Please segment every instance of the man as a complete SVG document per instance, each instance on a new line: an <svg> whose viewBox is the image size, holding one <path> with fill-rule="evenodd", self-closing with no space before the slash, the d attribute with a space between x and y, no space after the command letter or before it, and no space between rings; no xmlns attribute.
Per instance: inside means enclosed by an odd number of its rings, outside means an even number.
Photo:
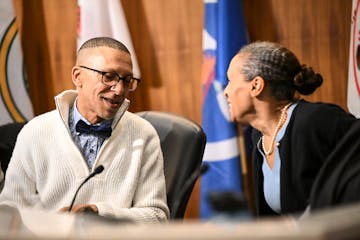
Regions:
<svg viewBox="0 0 360 240"><path fill-rule="evenodd" d="M110 38L101 37L88 40L79 49L76 64L72 70L72 78L77 90L65 91L55 97L56 110L38 116L26 124L20 133L6 175L4 189L0 196L0 202L14 203L19 207L30 207L36 209L65 212L70 210L75 213L90 211L104 216L128 218L134 221L145 222L165 221L170 215L166 202L166 192L163 168L163 158L159 139L154 128L145 120L127 111L129 102L126 98L128 92L136 89L139 80L133 77L130 53L122 43ZM79 191L74 205L70 207L75 192L84 179L100 165L104 167L104 171L90 179ZM91 131L96 128L96 132Z"/></svg>

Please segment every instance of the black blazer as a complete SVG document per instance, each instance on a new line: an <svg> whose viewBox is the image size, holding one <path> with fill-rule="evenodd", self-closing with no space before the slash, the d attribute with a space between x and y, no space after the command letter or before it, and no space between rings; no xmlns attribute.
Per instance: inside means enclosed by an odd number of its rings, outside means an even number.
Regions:
<svg viewBox="0 0 360 240"><path fill-rule="evenodd" d="M311 103L301 99L294 110L284 135L280 142L279 148L279 152L281 160L280 179L280 194L281 214L297 213L305 210L309 202L309 196L314 181L319 171L326 159L350 126L356 120L354 116L346 112L336 105L321 103ZM254 189L256 208L258 215L272 215L276 214L268 205L265 200L263 191L262 156L257 150L256 145L261 137L261 133L254 129L252 139L254 144L252 165Z"/></svg>

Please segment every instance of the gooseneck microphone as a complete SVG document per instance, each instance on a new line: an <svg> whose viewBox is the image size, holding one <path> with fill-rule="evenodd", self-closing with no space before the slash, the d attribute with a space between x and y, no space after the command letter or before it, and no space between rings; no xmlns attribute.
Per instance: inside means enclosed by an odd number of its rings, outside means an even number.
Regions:
<svg viewBox="0 0 360 240"><path fill-rule="evenodd" d="M178 210L180 204L183 198L185 193L189 190L190 186L195 182L197 178L204 174L204 173L208 171L210 165L203 163L198 171L193 172L185 182L183 186L180 190L180 193L178 194L179 198L177 198L174 202L172 206L173 212L171 212L171 217L174 217L176 214Z"/></svg>
<svg viewBox="0 0 360 240"><path fill-rule="evenodd" d="M83 181L77 189L77 190L73 198L69 208L68 211L69 212L71 212L73 206L77 195L82 186L90 179L96 175L102 172L104 169L103 165L99 165L101 166L96 167L94 171Z"/></svg>

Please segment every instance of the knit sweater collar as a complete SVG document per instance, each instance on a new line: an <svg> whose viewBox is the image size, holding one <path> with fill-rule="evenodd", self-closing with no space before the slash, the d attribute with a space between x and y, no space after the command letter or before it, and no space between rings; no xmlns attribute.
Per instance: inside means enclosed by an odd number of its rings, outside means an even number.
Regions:
<svg viewBox="0 0 360 240"><path fill-rule="evenodd" d="M62 120L65 124L68 127L69 111L70 109L73 105L77 96L77 91L75 90L68 90L61 92L59 95L55 96L55 103L58 111ZM129 106L130 102L128 99L125 99L118 111L114 117L112 124L112 128L114 129L123 115L127 110Z"/></svg>

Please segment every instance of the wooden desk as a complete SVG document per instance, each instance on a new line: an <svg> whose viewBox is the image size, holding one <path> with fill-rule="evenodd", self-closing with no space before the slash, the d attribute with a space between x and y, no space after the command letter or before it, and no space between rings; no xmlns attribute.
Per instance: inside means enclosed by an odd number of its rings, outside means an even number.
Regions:
<svg viewBox="0 0 360 240"><path fill-rule="evenodd" d="M60 239L158 239L202 239L206 240L219 239L223 240L232 239L360 239L360 204L355 205L319 212L299 220L289 217L268 218L255 221L233 222L204 222L196 221L172 222L165 224L139 224L119 223L103 221L87 215L56 214L27 210L23 209L19 211L13 208L0 206L0 239L47 239L51 238Z"/></svg>

